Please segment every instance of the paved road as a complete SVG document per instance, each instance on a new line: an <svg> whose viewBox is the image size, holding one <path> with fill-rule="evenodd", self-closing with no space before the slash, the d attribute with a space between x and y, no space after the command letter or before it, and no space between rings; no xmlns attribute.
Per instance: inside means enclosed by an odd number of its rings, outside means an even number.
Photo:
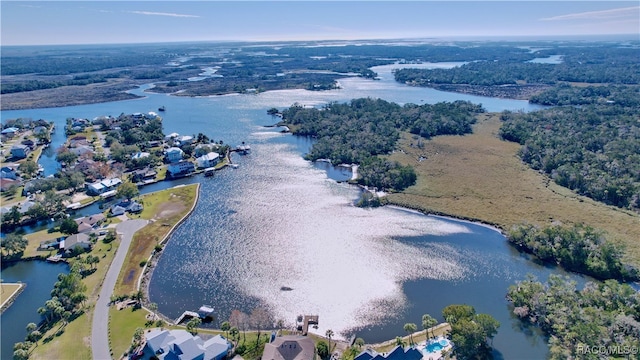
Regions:
<svg viewBox="0 0 640 360"><path fill-rule="evenodd" d="M92 323L91 341L93 360L104 360L111 359L108 337L108 315L110 298L112 294L119 274L131 242L134 233L146 225L147 220L128 220L118 224L116 228L117 232L121 234L121 243L118 249L104 280L94 311Z"/></svg>

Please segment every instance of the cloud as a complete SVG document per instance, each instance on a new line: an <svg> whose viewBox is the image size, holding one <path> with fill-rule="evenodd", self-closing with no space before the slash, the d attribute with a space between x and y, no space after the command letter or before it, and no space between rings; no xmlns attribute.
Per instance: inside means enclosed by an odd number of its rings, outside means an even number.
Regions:
<svg viewBox="0 0 640 360"><path fill-rule="evenodd" d="M178 17L185 18L199 18L202 16L185 14L173 13L156 12L144 11L126 11L129 13L145 15L158 16Z"/></svg>
<svg viewBox="0 0 640 360"><path fill-rule="evenodd" d="M545 18L539 20L546 21L552 21L575 20L599 20L608 19L633 17L637 17L637 11L640 10L640 6L636 6L634 7L630 7L596 11L576 13L556 16Z"/></svg>

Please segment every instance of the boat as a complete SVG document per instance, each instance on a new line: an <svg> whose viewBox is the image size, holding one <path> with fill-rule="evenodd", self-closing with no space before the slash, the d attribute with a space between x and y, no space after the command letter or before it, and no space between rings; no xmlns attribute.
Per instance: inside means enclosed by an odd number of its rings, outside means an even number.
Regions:
<svg viewBox="0 0 640 360"><path fill-rule="evenodd" d="M209 177L214 176L215 172L215 168L213 167L209 167L204 170L204 175L205 177Z"/></svg>
<svg viewBox="0 0 640 360"><path fill-rule="evenodd" d="M165 106L162 106L158 108L158 111L164 112L166 110Z"/></svg>
<svg viewBox="0 0 640 360"><path fill-rule="evenodd" d="M229 166L235 169L238 168L239 165L237 164L230 163Z"/></svg>

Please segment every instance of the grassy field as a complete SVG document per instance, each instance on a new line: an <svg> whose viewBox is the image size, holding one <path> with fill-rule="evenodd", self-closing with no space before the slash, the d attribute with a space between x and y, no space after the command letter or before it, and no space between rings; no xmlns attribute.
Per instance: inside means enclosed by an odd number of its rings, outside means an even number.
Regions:
<svg viewBox="0 0 640 360"><path fill-rule="evenodd" d="M156 245L163 241L173 226L186 216L191 209L197 197L197 184L163 190L143 197L144 211L137 216L144 219L151 220L149 224L135 234L114 291L115 294L130 294L136 291L137 282L142 270L141 261L147 260Z"/></svg>
<svg viewBox="0 0 640 360"><path fill-rule="evenodd" d="M144 328L146 320L147 311L143 309L135 309L131 307L120 310L118 310L113 305L109 310L109 341L113 356L116 359L120 358L123 354L129 350L135 330L139 327Z"/></svg>
<svg viewBox="0 0 640 360"><path fill-rule="evenodd" d="M417 143L411 134L405 134L400 143L401 151L394 152L389 158L414 166L418 175L418 183L402 192L388 195L390 203L430 212L477 220L495 225L503 229L508 229L513 225L525 222L541 225L547 225L557 222L566 224L583 223L606 231L608 239L624 244L627 249L626 256L628 261L640 266L640 215L600 203L579 195L550 181L548 177L531 169L516 156L521 145L500 140L498 134L501 123L497 114L481 114L472 135L460 136L440 136L425 142L422 148L410 145Z"/></svg>
<svg viewBox="0 0 640 360"><path fill-rule="evenodd" d="M21 288L26 285L17 283L13 283L7 284L3 283L1 284L0 285L0 305L4 305L5 301L9 300L12 296L15 296Z"/></svg>

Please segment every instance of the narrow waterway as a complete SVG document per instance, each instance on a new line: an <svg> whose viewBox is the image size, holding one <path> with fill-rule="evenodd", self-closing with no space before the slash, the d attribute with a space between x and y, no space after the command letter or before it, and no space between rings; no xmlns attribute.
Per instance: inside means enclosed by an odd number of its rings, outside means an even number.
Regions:
<svg viewBox="0 0 640 360"><path fill-rule="evenodd" d="M39 324L42 317L36 312L38 308L51 298L51 292L59 274L68 272L68 266L64 264L54 264L42 261L29 261L11 264L3 264L1 274L2 283L20 282L28 284L24 290L10 307L0 315L1 341L0 359L13 359L13 347L16 342L22 342L27 334L26 325L31 322Z"/></svg>

